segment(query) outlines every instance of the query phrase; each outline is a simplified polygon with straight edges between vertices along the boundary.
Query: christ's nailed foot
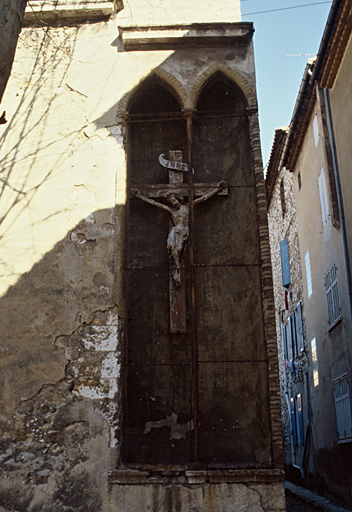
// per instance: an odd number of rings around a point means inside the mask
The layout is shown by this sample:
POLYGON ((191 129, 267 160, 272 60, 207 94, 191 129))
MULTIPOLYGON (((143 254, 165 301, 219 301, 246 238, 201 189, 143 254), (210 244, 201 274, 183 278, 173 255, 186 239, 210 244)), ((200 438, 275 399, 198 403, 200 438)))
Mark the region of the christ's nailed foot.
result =
POLYGON ((181 270, 180 268, 176 268, 173 272, 173 279, 175 283, 175 285, 179 287, 182 283, 181 276, 181 270))

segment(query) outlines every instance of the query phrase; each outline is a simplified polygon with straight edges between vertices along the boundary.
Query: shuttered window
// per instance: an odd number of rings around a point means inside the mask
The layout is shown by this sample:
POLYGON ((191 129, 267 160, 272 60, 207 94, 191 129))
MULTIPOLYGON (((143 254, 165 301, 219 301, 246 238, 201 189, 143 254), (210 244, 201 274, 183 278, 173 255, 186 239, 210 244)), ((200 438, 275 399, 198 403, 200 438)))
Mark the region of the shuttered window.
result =
POLYGON ((314 387, 318 386, 319 384, 318 362, 317 355, 316 344, 316 340, 314 337, 311 341, 311 353, 312 359, 313 379, 314 387))
POLYGON ((341 310, 339 293, 338 282, 338 278, 336 265, 333 265, 328 272, 325 277, 325 286, 327 302, 328 320, 328 324, 331 328, 341 317, 341 310))
POLYGON ((347 372, 333 381, 335 404, 336 411, 337 427, 340 440, 345 440, 352 439, 352 433, 351 410, 349 390, 349 386, 347 376, 347 372))
POLYGON ((290 267, 289 256, 288 245, 288 241, 289 240, 285 239, 280 242, 281 270, 282 268, 282 282, 284 287, 288 287, 289 286, 291 282, 290 267))
POLYGON ((292 315, 288 319, 286 325, 281 322, 281 333, 283 353, 285 359, 291 361, 300 354, 300 353, 304 348, 304 339, 302 317, 302 313, 301 302, 299 302, 296 312, 292 312, 292 315))
POLYGON ((309 298, 312 293, 312 286, 311 271, 310 262, 309 251, 307 251, 305 255, 306 276, 307 280, 307 288, 308 296, 309 298))
POLYGON ((313 121, 313 131, 315 144, 315 148, 318 145, 320 136, 319 129, 318 118, 316 114, 313 121))
POLYGON ((293 351, 293 355, 294 357, 298 355, 297 335, 296 326, 295 312, 292 312, 291 319, 292 340, 293 351))
POLYGON ((287 325, 286 333, 287 335, 287 342, 288 358, 289 360, 293 360, 294 356, 293 349, 292 336, 291 317, 289 317, 287 325))
POLYGON ((297 340, 298 350, 300 354, 304 349, 305 342, 304 337, 303 315, 302 307, 302 303, 301 301, 297 304, 296 315, 296 324, 297 340))
POLYGON ((325 226, 328 220, 329 214, 328 202, 326 185, 324 169, 323 167, 318 178, 318 183, 320 199, 321 211, 323 227, 325 226))

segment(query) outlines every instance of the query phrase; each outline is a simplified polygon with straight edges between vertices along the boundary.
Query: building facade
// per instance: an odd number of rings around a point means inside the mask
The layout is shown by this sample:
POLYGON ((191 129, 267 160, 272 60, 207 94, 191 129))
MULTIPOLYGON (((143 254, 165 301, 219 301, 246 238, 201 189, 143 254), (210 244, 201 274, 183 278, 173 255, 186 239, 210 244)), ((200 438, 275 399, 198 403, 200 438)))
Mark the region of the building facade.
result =
POLYGON ((265 188, 261 161, 255 79, 252 23, 241 23, 239 1, 131 1, 125 2, 30 2, 9 83, 2 102, 8 121, 1 128, 1 164, 4 188, 1 198, 2 275, 1 408, 1 477, 0 506, 2 510, 107 512, 153 510, 176 512, 246 509, 255 512, 284 511, 280 401, 265 188))
MULTIPOLYGON (((306 418, 311 428, 311 441, 305 448, 302 475, 310 486, 324 492, 333 494, 348 504, 352 504, 351 475, 351 447, 352 437, 350 388, 351 376, 351 301, 350 220, 349 209, 351 185, 350 160, 350 148, 345 139, 351 132, 352 114, 348 93, 350 89, 351 21, 352 4, 348 1, 333 1, 330 13, 317 58, 309 62, 304 75, 291 122, 281 146, 273 147, 271 177, 267 184, 270 192, 270 180, 277 180, 276 189, 280 187, 281 176, 291 172, 297 227, 292 227, 298 236, 299 245, 294 246, 288 237, 288 249, 290 261, 294 260, 301 267, 302 281, 302 306, 305 337, 305 350, 308 358, 309 408, 306 418)), ((283 238, 282 228, 274 223, 272 227, 276 246, 278 236, 283 238)), ((296 433, 291 423, 291 439, 296 440, 296 433)), ((280 343, 285 342, 280 335, 280 343)))

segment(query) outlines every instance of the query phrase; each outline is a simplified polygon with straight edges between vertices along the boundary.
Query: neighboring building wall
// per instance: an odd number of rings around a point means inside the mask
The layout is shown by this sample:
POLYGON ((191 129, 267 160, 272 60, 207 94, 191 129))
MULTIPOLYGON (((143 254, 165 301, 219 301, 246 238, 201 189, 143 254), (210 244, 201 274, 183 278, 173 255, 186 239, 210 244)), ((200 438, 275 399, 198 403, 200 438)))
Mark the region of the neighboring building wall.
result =
MULTIPOLYGON (((351 287, 352 209, 350 200, 352 191, 351 169, 352 107, 351 93, 352 59, 351 33, 352 27, 352 0, 333 0, 330 12, 317 57, 308 61, 285 142, 280 142, 276 132, 267 178, 267 190, 270 198, 270 220, 277 321, 283 298, 279 270, 278 241, 287 236, 291 268, 294 259, 296 266, 300 264, 302 272, 302 285, 300 291, 303 300, 305 327, 305 345, 308 362, 309 405, 312 440, 305 448, 302 465, 308 486, 333 495, 352 505, 352 429, 350 396, 352 361, 351 336, 351 287), (292 233, 279 223, 280 183, 288 170, 292 173, 293 194, 296 212, 292 217, 297 223, 297 228, 292 224, 292 233), (299 244, 293 243, 292 234, 297 231, 299 244)), ((283 399, 285 432, 287 411, 286 403, 283 399)), ((285 461, 289 460, 287 441, 285 447, 285 461)))
POLYGON ((297 214, 297 219, 303 275, 303 296, 305 307, 306 332, 308 353, 310 357, 310 390, 313 451, 310 458, 309 471, 315 486, 321 490, 330 490, 346 499, 350 499, 348 481, 351 468, 348 462, 350 450, 348 445, 338 445, 339 439, 334 393, 334 380, 346 374, 351 376, 350 355, 351 323, 343 249, 340 229, 334 226, 332 220, 332 205, 323 127, 319 100, 319 96, 311 118, 300 154, 293 173, 297 214), (329 272, 334 273, 337 269, 338 288, 334 299, 338 310, 334 317, 329 318, 328 301, 329 272))
POLYGON ((296 217, 296 211, 292 173, 283 168, 278 173, 276 167, 270 168, 269 162, 269 171, 273 176, 274 184, 270 196, 268 213, 275 302, 276 323, 280 369, 280 376, 284 448, 286 472, 292 472, 293 466, 300 466, 304 472, 307 460, 304 460, 304 444, 310 441, 307 437, 309 423, 308 364, 304 331, 304 311, 301 262, 296 217), (285 239, 287 243, 289 259, 284 272, 289 268, 290 282, 283 286, 282 263, 281 256, 285 257, 285 239))
POLYGON ((352 268, 352 179, 351 171, 352 153, 352 147, 351 143, 352 137, 352 82, 351 78, 352 74, 352 37, 350 37, 344 57, 333 87, 330 91, 330 102, 333 127, 336 145, 338 169, 340 178, 345 219, 348 242, 350 268, 352 268))

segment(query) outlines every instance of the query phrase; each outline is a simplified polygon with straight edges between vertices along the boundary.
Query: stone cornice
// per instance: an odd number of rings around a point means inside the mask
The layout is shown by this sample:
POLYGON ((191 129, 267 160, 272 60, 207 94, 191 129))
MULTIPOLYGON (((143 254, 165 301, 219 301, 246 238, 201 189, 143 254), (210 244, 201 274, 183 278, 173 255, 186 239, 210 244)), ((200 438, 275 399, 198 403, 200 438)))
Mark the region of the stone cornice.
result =
POLYGON ((254 30, 252 23, 220 23, 181 25, 167 26, 152 26, 138 27, 124 26, 118 27, 119 33, 121 37, 126 51, 174 50, 179 48, 220 47, 230 47, 247 46, 252 38, 254 30))
POLYGON ((265 483, 282 482, 284 479, 284 473, 282 469, 255 469, 233 470, 187 470, 166 468, 163 470, 148 470, 120 469, 109 471, 108 476, 108 484, 127 484, 131 485, 162 484, 198 485, 208 483, 214 484, 227 483, 265 483))
POLYGON ((114 14, 123 7, 122 0, 113 1, 93 0, 86 2, 71 0, 53 0, 44 2, 41 0, 30 0, 27 5, 24 17, 24 25, 29 26, 34 24, 38 21, 45 24, 50 24, 59 21, 100 21, 108 18, 114 14))

